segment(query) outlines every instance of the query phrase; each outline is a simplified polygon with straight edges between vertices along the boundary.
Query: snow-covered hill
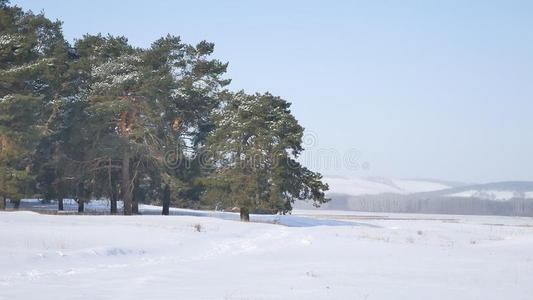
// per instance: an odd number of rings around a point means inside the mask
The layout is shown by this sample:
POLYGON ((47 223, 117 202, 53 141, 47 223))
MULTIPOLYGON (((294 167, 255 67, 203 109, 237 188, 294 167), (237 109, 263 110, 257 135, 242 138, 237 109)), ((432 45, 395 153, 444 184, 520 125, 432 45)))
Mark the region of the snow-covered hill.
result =
MULTIPOLYGON (((533 182, 521 181, 498 182, 483 184, 470 184, 433 180, 422 180, 388 179, 380 177, 367 178, 324 177, 330 188, 328 195, 332 200, 318 209, 363 211, 374 212, 432 213, 496 215, 525 216, 533 216, 533 182)), ((301 209, 313 209, 312 202, 298 201, 294 207, 301 209)))
POLYGON ((471 185, 467 185, 424 194, 426 196, 444 196, 462 198, 473 198, 497 201, 504 201, 512 199, 533 199, 533 182, 519 181, 521 182, 500 182, 484 184, 471 185))
POLYGON ((483 190, 468 190, 460 192, 448 194, 451 197, 476 198, 492 200, 499 201, 504 201, 509 200, 515 198, 533 198, 533 192, 520 192, 512 190, 487 190, 481 189, 483 190))
POLYGON ((380 177, 364 178, 329 177, 325 177, 324 181, 329 184, 330 189, 329 193, 334 194, 359 195, 372 195, 386 193, 392 193, 405 194, 421 192, 427 192, 447 189, 451 187, 451 186, 435 181, 423 180, 412 180, 390 179, 380 177))
POLYGON ((325 177, 324 181, 328 183, 330 187, 329 194, 339 194, 351 196, 357 196, 387 194, 413 195, 420 194, 426 197, 446 196, 450 197, 467 198, 475 198, 500 201, 508 200, 514 198, 533 198, 533 182, 500 182, 484 184, 458 184, 460 183, 449 184, 441 181, 431 180, 419 180, 389 179, 380 177, 368 178, 325 177))

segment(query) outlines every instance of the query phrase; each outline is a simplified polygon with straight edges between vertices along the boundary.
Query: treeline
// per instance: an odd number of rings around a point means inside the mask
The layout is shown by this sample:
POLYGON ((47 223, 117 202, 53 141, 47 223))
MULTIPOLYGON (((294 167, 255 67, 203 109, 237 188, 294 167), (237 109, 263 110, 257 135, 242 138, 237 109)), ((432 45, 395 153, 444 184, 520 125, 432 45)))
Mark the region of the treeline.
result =
POLYGON ((331 195, 332 201, 323 206, 324 208, 371 212, 417 213, 440 214, 493 215, 518 216, 533 216, 533 199, 523 198, 513 198, 505 201, 501 201, 471 197, 463 197, 441 196, 423 197, 411 195, 389 194, 354 196, 335 194, 331 195))
POLYGON ((287 213, 296 199, 311 199, 318 205, 327 201, 323 193, 329 188, 321 180, 321 175, 307 169, 295 160, 302 151, 303 129, 291 113, 289 102, 268 93, 251 95, 226 90, 231 81, 224 77, 228 64, 211 57, 215 45, 205 41, 192 45, 182 42, 179 37, 168 35, 153 42, 149 48, 140 48, 129 44, 127 38, 119 36, 85 35, 71 44, 63 38, 61 23, 12 5, 6 0, 0 0, 0 208, 5 208, 6 198, 15 204, 23 198, 57 199, 61 210, 63 198, 74 198, 83 210, 83 203, 95 198, 108 198, 111 204, 110 213, 117 214, 117 201, 123 200, 125 215, 138 213, 138 203, 163 204, 163 214, 168 214, 170 205, 193 208, 236 207, 240 209, 241 219, 248 220, 251 212, 287 213))

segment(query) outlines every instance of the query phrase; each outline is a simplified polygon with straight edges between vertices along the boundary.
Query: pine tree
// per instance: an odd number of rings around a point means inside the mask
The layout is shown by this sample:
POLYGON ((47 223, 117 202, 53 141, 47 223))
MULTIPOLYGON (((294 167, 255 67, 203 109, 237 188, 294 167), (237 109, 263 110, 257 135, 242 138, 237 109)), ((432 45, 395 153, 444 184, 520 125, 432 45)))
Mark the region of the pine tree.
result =
POLYGON ((242 221, 248 221, 250 212, 286 213, 291 211, 293 202, 297 199, 312 199, 317 206, 329 200, 323 194, 329 187, 321 181, 321 175, 305 168, 295 160, 303 149, 302 144, 303 129, 291 113, 289 102, 268 93, 264 94, 247 95, 243 91, 229 96, 224 107, 216 115, 216 129, 208 139, 212 171, 205 181, 207 188, 203 199, 212 204, 240 207, 242 221))
POLYGON ((135 50, 128 42, 125 37, 104 36, 100 35, 86 35, 76 41, 74 48, 78 58, 75 69, 79 75, 79 107, 75 110, 79 120, 70 123, 74 126, 81 126, 78 130, 74 129, 72 133, 82 129, 85 134, 85 140, 73 143, 73 149, 82 147, 86 148, 81 153, 84 157, 78 157, 77 164, 84 172, 77 172, 84 177, 87 185, 95 197, 107 196, 110 200, 110 214, 118 214, 117 202, 121 195, 119 191, 121 187, 120 181, 122 177, 121 173, 123 160, 120 154, 121 141, 114 138, 113 133, 117 131, 113 119, 117 114, 111 109, 106 113, 102 113, 105 109, 95 114, 95 104, 100 105, 90 97, 94 95, 93 87, 99 84, 100 78, 93 76, 96 69, 100 66, 108 64, 123 56, 133 54, 135 50))
POLYGON ((93 119, 90 124, 106 124, 95 128, 99 142, 98 149, 112 148, 115 155, 120 155, 121 167, 121 187, 125 214, 131 214, 137 199, 142 198, 145 190, 138 185, 142 182, 158 189, 159 198, 163 196, 168 187, 174 195, 178 195, 184 184, 178 175, 183 174, 183 168, 172 168, 166 160, 168 154, 174 152, 177 157, 184 157, 188 141, 196 141, 211 112, 218 104, 216 90, 229 82, 219 78, 224 73, 227 65, 207 58, 213 50, 213 44, 202 42, 195 47, 182 43, 177 37, 168 36, 158 40, 148 49, 131 49, 92 68, 88 110, 93 119))
POLYGON ((163 200, 163 214, 168 214, 168 207, 172 199, 173 204, 183 207, 194 207, 198 205, 200 193, 202 189, 199 179, 204 175, 200 167, 200 154, 206 137, 214 128, 214 124, 211 118, 213 110, 219 107, 220 103, 219 94, 222 88, 230 83, 230 80, 223 78, 228 64, 209 57, 214 52, 214 44, 203 41, 194 46, 181 43, 178 37, 168 36, 155 42, 150 50, 150 57, 156 58, 167 57, 166 64, 169 72, 173 74, 171 92, 168 96, 168 104, 163 116, 167 126, 165 132, 177 140, 171 147, 166 147, 167 155, 169 150, 174 153, 174 158, 176 165, 166 163, 167 167, 163 177, 164 181, 161 193, 163 200))
POLYGON ((22 196, 31 196, 35 191, 36 187, 33 156, 37 145, 44 136, 48 135, 47 123, 53 111, 54 103, 59 97, 62 83, 61 78, 66 69, 65 60, 67 56, 67 46, 62 35, 60 21, 52 22, 42 14, 35 15, 30 12, 24 12, 21 8, 14 6, 9 6, 7 1, 1 1, 0 6, 0 152, 0 196, 9 198, 16 203, 22 196))

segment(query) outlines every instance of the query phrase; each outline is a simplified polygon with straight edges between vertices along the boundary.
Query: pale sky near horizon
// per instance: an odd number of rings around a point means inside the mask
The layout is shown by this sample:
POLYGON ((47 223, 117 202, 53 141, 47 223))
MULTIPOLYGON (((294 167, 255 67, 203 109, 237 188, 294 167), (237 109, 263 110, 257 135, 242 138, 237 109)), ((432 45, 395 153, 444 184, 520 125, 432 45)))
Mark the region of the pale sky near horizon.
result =
POLYGON ((472 182, 485 182, 507 180, 533 180, 533 1, 290 1, 126 1, 68 1, 16 0, 11 2, 36 12, 43 10, 48 17, 62 20, 65 35, 70 41, 86 33, 107 33, 126 36, 134 46, 147 47, 151 42, 168 33, 181 36, 185 42, 196 43, 204 39, 215 42, 215 57, 229 62, 228 77, 233 79, 230 89, 258 92, 269 91, 292 102, 295 115, 310 134, 310 165, 327 175, 362 176, 381 176, 397 178, 428 178, 472 182), (324 153, 344 159, 358 153, 356 159, 368 168, 353 170, 344 164, 332 167, 314 161, 324 153))

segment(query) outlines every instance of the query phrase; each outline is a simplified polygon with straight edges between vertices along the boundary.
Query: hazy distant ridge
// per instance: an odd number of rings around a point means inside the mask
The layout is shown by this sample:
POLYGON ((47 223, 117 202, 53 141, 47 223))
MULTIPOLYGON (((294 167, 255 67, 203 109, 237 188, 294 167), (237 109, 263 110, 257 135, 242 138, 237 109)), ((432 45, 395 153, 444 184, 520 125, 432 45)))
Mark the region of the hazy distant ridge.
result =
MULTIPOLYGON (((511 181, 480 184, 465 184, 461 186, 448 186, 443 181, 423 180, 402 180, 378 178, 344 178, 337 177, 324 179, 330 184, 330 190, 329 197, 333 200, 322 207, 326 209, 349 210, 377 212, 428 213, 502 215, 533 216, 533 182, 521 181, 511 181)), ((310 208, 306 203, 298 203, 297 207, 310 208)))

